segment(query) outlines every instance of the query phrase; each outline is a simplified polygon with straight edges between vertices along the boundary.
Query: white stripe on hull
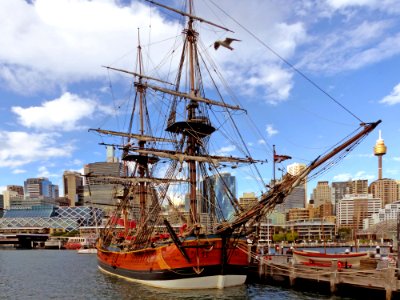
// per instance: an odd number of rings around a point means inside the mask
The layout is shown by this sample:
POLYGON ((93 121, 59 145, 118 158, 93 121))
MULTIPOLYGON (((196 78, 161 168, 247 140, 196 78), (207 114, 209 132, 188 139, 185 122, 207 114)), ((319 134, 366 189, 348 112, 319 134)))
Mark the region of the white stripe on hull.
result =
POLYGON ((99 266, 99 269, 103 272, 135 282, 150 286, 161 288, 172 289, 203 289, 216 288, 221 289, 227 287, 235 286, 244 284, 246 279, 246 275, 219 275, 191 278, 168 280, 141 280, 119 275, 105 270, 99 266))

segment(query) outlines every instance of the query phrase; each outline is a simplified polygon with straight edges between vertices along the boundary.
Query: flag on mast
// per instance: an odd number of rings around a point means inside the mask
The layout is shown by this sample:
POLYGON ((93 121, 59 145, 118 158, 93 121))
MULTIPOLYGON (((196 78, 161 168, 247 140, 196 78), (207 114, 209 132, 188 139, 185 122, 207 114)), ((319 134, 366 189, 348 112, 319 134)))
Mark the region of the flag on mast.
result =
POLYGON ((286 155, 280 155, 276 154, 275 149, 274 152, 274 162, 276 163, 280 163, 288 159, 290 159, 293 157, 286 155))

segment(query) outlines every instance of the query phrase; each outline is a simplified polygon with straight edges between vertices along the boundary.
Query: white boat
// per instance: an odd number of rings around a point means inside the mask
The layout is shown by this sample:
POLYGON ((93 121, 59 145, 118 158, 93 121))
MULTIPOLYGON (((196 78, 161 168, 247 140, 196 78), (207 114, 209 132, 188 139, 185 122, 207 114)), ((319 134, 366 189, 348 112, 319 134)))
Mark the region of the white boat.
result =
POLYGON ((337 260, 338 263, 344 266, 346 265, 354 267, 360 267, 360 260, 368 257, 368 252, 354 252, 336 253, 332 254, 328 253, 322 253, 314 251, 297 250, 293 250, 293 257, 295 263, 305 264, 319 266, 327 266, 332 264, 333 260, 337 260))
POLYGON ((97 254, 97 249, 95 248, 89 248, 87 249, 79 249, 77 250, 78 254, 97 254))

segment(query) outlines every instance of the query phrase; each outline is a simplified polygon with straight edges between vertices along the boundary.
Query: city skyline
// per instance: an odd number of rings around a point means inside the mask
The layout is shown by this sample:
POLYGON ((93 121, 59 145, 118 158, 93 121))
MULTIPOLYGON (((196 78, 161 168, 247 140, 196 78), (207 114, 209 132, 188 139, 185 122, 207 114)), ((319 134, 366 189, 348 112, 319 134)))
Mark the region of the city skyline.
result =
MULTIPOLYGON (((211 7, 215 15, 208 16, 213 21, 223 24, 233 30, 232 36, 241 40, 234 45, 235 51, 207 49, 221 68, 233 88, 238 91, 239 100, 259 129, 260 136, 249 136, 245 130, 245 141, 255 158, 269 160, 261 169, 265 183, 272 179, 272 145, 276 145, 277 153, 294 157, 277 166, 283 170, 293 162, 308 163, 351 131, 360 121, 369 122, 383 119, 380 129, 388 151, 383 158, 383 178, 400 179, 400 141, 396 110, 400 104, 400 80, 397 75, 400 62, 400 4, 395 1, 344 1, 326 0, 313 7, 308 6, 306 1, 293 1, 284 7, 273 1, 238 2, 234 7, 224 0, 217 3, 234 19, 225 16, 211 1, 195 1, 198 16, 204 16, 205 9, 211 7), (275 56, 238 24, 233 19, 265 43, 353 113, 359 120, 341 108, 275 56), (247 61, 246 68, 238 68, 243 61, 247 61), (251 13, 253 18, 242 18, 251 13), (259 7, 255 13, 253 5, 259 7)), ((121 114, 114 109, 123 102, 129 83, 103 69, 101 64, 133 70, 137 43, 137 28, 140 27, 144 49, 161 61, 158 46, 165 48, 165 31, 172 38, 180 34, 176 29, 179 21, 143 2, 133 1, 57 1, 11 1, 5 0, 0 3, 2 45, 0 52, 0 88, 2 125, 0 129, 0 193, 7 185, 20 184, 27 178, 46 177, 62 188, 62 175, 65 170, 83 172, 83 165, 106 160, 105 149, 97 145, 101 141, 96 134, 88 133, 87 129, 105 125, 109 128, 118 128, 115 119, 121 114), (11 19, 9 15, 10 10, 20 12, 11 19), (152 23, 142 23, 151 14, 152 23), (149 44, 156 44, 150 51, 149 44), (110 90, 110 86, 120 89, 110 90)), ((368 179, 370 183, 378 177, 378 160, 372 152, 378 136, 378 131, 374 131, 361 144, 336 167, 308 184, 308 190, 312 191, 318 181, 345 181, 349 179, 368 179)), ((246 192, 260 193, 259 187, 248 184, 246 169, 229 170, 237 179, 238 196, 246 192)), ((220 141, 212 151, 217 154, 237 155, 237 146, 220 141)), ((155 62, 145 62, 148 75, 158 75, 154 70, 155 62)), ((214 40, 207 34, 202 38, 205 45, 212 45, 214 40)), ((200 26, 199 30, 208 31, 208 27, 200 26)), ((245 121, 238 126, 245 128, 245 121)))

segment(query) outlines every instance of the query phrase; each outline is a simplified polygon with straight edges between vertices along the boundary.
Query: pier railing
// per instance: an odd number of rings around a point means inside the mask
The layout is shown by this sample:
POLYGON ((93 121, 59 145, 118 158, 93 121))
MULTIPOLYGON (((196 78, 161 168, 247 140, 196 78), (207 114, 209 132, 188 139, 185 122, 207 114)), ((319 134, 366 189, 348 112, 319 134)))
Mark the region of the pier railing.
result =
POLYGON ((338 264, 334 261, 330 267, 318 267, 295 264, 291 261, 287 262, 287 256, 269 256, 260 258, 258 269, 258 275, 260 280, 264 280, 276 282, 287 282, 290 286, 294 287, 298 279, 319 282, 324 282, 329 285, 331 293, 335 294, 339 286, 345 284, 345 285, 359 288, 372 289, 378 289, 384 291, 387 300, 392 299, 393 292, 400 292, 400 282, 396 276, 397 269, 393 266, 389 265, 380 265, 375 269, 368 270, 358 269, 350 269, 338 268, 338 264))

